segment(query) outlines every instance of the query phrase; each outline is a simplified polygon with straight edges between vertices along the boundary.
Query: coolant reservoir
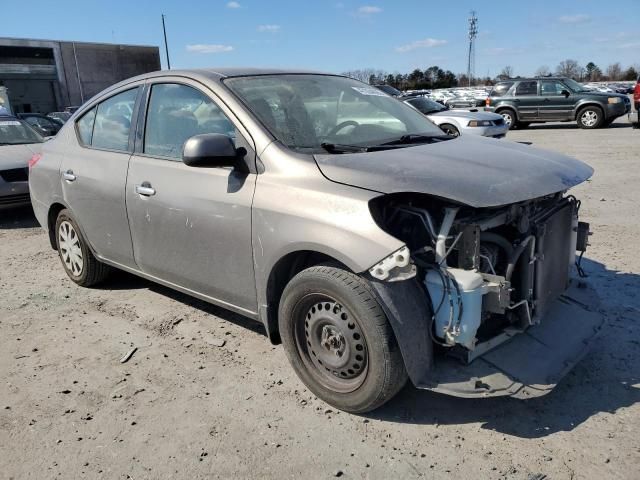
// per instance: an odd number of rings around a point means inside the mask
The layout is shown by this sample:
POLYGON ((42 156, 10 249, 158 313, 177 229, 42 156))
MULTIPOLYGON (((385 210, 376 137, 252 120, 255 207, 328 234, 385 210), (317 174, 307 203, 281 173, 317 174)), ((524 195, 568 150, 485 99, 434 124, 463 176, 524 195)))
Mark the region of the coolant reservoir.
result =
POLYGON ((474 271, 451 268, 443 268, 441 272, 429 270, 424 281, 431 298, 435 314, 435 331, 437 336, 443 339, 449 344, 459 343, 470 350, 474 349, 476 333, 481 323, 482 297, 485 291, 482 275, 474 271), (458 318, 460 310, 458 304, 462 303, 462 316, 458 318), (454 281, 458 284, 457 290, 454 281), (449 274, 445 276, 445 271, 449 274))

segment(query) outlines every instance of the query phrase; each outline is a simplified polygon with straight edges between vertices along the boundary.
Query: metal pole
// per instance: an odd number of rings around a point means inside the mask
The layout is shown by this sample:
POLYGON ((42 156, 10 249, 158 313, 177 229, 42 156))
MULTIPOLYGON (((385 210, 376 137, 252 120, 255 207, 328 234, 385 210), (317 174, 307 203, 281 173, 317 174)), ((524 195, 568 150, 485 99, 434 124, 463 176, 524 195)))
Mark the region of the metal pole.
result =
POLYGON ((165 49, 168 69, 169 70, 171 69, 170 62, 168 47, 166 30, 165 21, 165 15, 163 14, 161 15, 162 19, 162 23, 164 38, 165 49))
POLYGON ((76 46, 75 42, 72 43, 73 49, 74 59, 76 71, 76 75, 81 99, 81 103, 84 104, 84 95, 83 90, 79 68, 76 50, 76 46))

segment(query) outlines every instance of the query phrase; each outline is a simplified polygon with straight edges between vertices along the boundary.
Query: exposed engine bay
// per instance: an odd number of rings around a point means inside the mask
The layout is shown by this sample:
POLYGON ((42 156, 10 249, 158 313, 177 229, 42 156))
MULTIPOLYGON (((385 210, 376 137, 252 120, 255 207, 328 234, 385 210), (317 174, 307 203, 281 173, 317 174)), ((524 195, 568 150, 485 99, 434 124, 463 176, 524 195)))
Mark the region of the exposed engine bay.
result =
POLYGON ((393 194, 372 200, 371 210, 377 223, 388 233, 404 242, 407 246, 370 268, 369 273, 378 280, 397 281, 417 277, 424 286, 433 314, 431 333, 433 342, 467 363, 515 335, 540 322, 547 308, 568 288, 572 271, 583 274, 580 262, 587 245, 590 225, 578 221, 580 202, 574 197, 557 194, 501 207, 489 208, 473 208, 417 194, 393 194), (576 262, 576 251, 581 253, 576 262))

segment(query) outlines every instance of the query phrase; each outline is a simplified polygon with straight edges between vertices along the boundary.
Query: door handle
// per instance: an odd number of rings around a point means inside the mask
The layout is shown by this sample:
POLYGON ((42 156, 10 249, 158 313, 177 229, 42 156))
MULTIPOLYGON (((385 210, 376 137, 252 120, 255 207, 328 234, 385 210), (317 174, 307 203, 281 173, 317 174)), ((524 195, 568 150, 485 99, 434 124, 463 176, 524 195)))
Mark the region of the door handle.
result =
POLYGON ((152 188, 150 183, 148 182, 143 182, 142 184, 138 185, 135 186, 135 192, 139 194, 140 195, 147 196, 151 196, 155 195, 156 192, 154 188, 152 188))
POLYGON ((68 170, 62 174, 64 180, 71 182, 75 181, 77 178, 77 177, 73 172, 72 170, 68 170))

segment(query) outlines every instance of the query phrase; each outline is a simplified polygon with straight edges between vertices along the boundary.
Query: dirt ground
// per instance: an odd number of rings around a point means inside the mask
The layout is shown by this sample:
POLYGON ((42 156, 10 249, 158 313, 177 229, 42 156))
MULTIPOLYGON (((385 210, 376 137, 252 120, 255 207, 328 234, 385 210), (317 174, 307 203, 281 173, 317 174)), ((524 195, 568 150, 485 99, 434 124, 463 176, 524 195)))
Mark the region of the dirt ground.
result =
POLYGON ((600 295, 609 324, 596 347, 547 397, 526 401, 503 399, 464 400, 417 390, 410 385, 394 400, 371 415, 359 416, 334 411, 307 391, 291 371, 281 347, 271 347, 261 327, 244 318, 126 274, 119 274, 98 289, 80 289, 68 279, 29 209, 0 213, 0 478, 192 478, 350 478, 591 479, 640 479, 640 260, 637 245, 640 229, 640 134, 621 119, 611 128, 595 131, 578 130, 573 124, 543 125, 509 133, 508 138, 573 155, 596 167, 593 179, 573 192, 582 200, 582 215, 595 232, 584 265, 600 295), (134 346, 138 348, 129 362, 121 365, 120 358, 134 346))

